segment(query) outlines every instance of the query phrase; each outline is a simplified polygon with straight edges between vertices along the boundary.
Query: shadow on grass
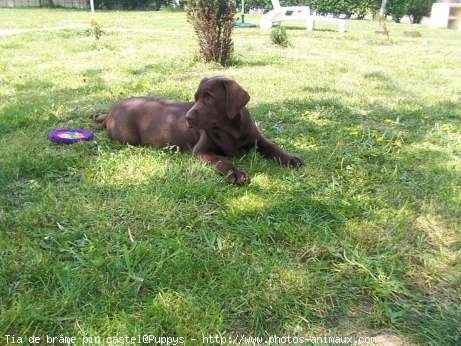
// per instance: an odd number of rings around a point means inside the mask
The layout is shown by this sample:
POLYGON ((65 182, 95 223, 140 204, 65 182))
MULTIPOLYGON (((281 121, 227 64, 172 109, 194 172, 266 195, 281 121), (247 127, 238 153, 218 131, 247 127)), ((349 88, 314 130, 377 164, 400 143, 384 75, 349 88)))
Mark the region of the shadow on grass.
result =
MULTIPOLYGON (((397 220, 383 222, 382 227, 394 228, 393 234, 375 233, 381 244, 357 246, 367 253, 360 261, 368 262, 367 267, 372 266, 375 278, 361 287, 370 289, 371 296, 378 300, 390 325, 407 333, 419 340, 426 340, 427 337, 444 340, 443 330, 450 330, 450 344, 455 344, 459 333, 458 325, 461 320, 461 311, 457 306, 456 292, 446 295, 446 290, 452 289, 460 280, 454 269, 459 260, 459 241, 448 241, 445 248, 454 256, 436 279, 443 288, 436 293, 428 287, 415 287, 420 275, 414 275, 410 280, 406 275, 427 270, 420 261, 423 256, 428 260, 438 261, 439 242, 434 239, 434 231, 446 240, 455 237, 461 215, 457 196, 460 186, 461 174, 450 166, 455 166, 455 157, 445 151, 443 145, 433 146, 434 128, 443 124, 457 128, 461 122, 457 116, 459 104, 445 101, 432 104, 419 103, 417 109, 402 108, 390 109, 380 106, 373 108, 365 119, 358 113, 335 99, 319 99, 315 96, 311 101, 294 100, 284 103, 262 105, 253 110, 254 116, 264 124, 273 124, 275 118, 285 125, 284 131, 290 134, 289 142, 293 143, 297 135, 308 133, 313 139, 307 150, 293 149, 301 152, 306 162, 314 165, 318 173, 333 175, 337 185, 335 201, 328 207, 349 221, 379 219, 380 209, 396 215, 403 211, 408 214, 404 225, 397 220), (414 221, 421 215, 436 215, 443 220, 444 227, 436 226, 431 232, 420 228, 414 221), (378 254, 401 257, 401 270, 407 274, 395 276, 395 264, 381 260, 373 264, 370 259, 378 254), (376 279, 384 273, 400 283, 394 293, 398 298, 389 296, 387 284, 376 279), (401 122, 388 126, 384 125, 389 114, 396 114, 401 122), (425 324, 428 330, 415 331, 415 326, 428 318, 431 322, 425 324), (408 257, 402 256, 402 248, 408 248, 408 257), (395 146, 396 140, 406 144, 395 146), (416 245, 423 239, 424 245, 416 245)), ((278 142, 285 142, 276 126, 268 126, 265 131, 278 142)), ((345 254, 353 251, 346 243, 344 258, 349 262, 345 254)), ((380 76, 373 76, 387 84, 387 79, 380 76)), ((324 202, 331 197, 325 194, 324 202)))
POLYGON ((301 26, 287 25, 283 25, 284 28, 288 30, 304 30, 305 32, 306 28, 305 26, 301 26))
MULTIPOLYGON (((295 31, 297 30, 309 32, 310 31, 307 31, 305 26, 283 25, 284 28, 291 31, 291 30, 295 31)), ((326 28, 316 28, 311 32, 329 32, 338 33, 338 30, 326 28)))
POLYGON ((234 55, 232 58, 231 63, 230 65, 234 67, 255 66, 279 65, 283 63, 280 58, 279 56, 271 56, 262 58, 258 57, 251 57, 239 55, 234 55))
MULTIPOLYGON (((53 144, 47 140, 47 133, 54 128, 65 127, 77 127, 90 128, 92 123, 91 115, 99 111, 108 109, 114 102, 126 97, 144 94, 140 89, 141 87, 135 82, 130 86, 126 86, 127 94, 120 94, 117 88, 112 89, 104 80, 101 75, 103 71, 99 69, 89 69, 82 73, 82 80, 83 86, 72 88, 61 88, 54 83, 46 80, 26 79, 15 86, 16 92, 16 98, 2 105, 0 112, 0 141, 8 142, 9 146, 14 145, 15 151, 5 149, 3 156, 2 171, 0 175, 1 189, 9 182, 18 179, 35 179, 54 175, 65 174, 67 164, 73 166, 80 160, 82 168, 88 159, 78 159, 78 155, 88 154, 83 145, 68 147, 53 144)), ((182 95, 173 90, 162 90, 164 98, 172 97, 180 99, 182 95)))

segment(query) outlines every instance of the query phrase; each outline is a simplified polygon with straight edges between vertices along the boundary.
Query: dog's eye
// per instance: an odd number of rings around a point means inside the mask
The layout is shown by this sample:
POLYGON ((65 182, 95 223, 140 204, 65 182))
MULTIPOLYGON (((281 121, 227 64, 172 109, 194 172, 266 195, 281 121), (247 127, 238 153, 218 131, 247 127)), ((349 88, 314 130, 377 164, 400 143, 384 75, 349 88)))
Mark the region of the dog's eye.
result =
POLYGON ((211 94, 207 93, 205 94, 204 95, 204 102, 208 104, 213 103, 214 99, 212 95, 211 97, 211 94))

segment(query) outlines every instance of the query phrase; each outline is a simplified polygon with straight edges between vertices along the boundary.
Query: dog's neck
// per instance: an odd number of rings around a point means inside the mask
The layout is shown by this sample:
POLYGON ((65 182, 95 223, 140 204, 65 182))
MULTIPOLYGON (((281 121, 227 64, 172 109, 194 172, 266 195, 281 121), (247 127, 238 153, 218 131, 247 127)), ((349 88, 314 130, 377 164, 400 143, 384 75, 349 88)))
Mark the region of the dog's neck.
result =
POLYGON ((219 127, 212 128, 205 131, 207 135, 213 142, 217 146, 227 155, 234 155, 236 150, 239 146, 238 144, 240 139, 241 133, 241 114, 238 114, 235 118, 231 119, 226 119, 221 123, 219 127))

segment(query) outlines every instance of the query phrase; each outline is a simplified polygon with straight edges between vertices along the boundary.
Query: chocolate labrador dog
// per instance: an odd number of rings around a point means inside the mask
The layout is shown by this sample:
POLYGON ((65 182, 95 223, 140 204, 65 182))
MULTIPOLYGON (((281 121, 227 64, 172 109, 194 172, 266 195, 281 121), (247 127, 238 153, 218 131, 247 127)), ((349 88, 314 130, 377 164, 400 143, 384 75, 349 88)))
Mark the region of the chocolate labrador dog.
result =
POLYGON ((250 98, 247 92, 238 84, 234 81, 225 77, 203 78, 195 94, 195 103, 180 103, 149 97, 134 97, 123 100, 113 106, 107 114, 101 116, 96 120, 101 127, 105 127, 110 138, 134 145, 152 145, 158 147, 164 147, 168 145, 178 146, 182 150, 188 150, 201 159, 217 168, 233 184, 248 184, 251 178, 243 171, 232 164, 231 158, 242 150, 247 150, 256 146, 258 152, 267 158, 273 159, 280 164, 296 168, 301 166, 303 162, 300 158, 290 155, 266 139, 258 130, 245 107, 250 98))

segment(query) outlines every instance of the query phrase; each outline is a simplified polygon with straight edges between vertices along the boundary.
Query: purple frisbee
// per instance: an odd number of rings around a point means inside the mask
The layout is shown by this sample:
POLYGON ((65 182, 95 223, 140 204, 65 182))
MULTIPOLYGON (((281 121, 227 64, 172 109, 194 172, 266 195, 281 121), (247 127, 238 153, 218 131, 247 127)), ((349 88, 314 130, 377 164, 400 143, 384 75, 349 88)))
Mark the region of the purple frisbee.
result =
POLYGON ((48 139, 56 143, 63 144, 72 144, 81 141, 89 141, 93 139, 93 132, 84 129, 72 128, 64 128, 62 129, 54 129, 48 133, 48 139))

